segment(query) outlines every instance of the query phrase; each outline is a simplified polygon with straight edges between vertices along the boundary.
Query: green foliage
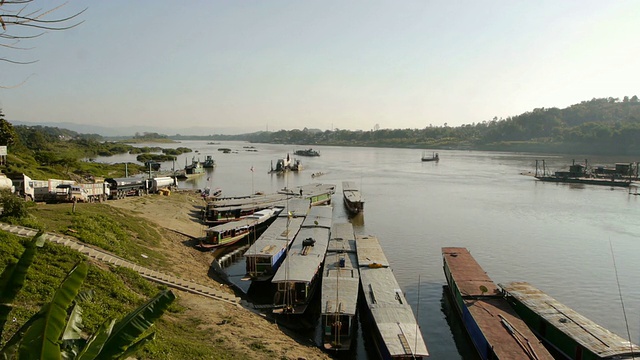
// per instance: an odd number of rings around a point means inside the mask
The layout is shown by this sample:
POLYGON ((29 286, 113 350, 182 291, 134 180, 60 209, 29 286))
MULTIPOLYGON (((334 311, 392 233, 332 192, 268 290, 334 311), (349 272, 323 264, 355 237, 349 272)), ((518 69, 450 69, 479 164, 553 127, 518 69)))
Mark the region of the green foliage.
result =
POLYGON ((15 144, 18 139, 17 134, 11 123, 10 123, 4 119, 4 115, 0 110, 0 145, 11 146, 15 144))
POLYGON ((36 251, 36 247, 42 247, 44 242, 42 238, 42 232, 39 232, 32 240, 26 243, 25 249, 17 263, 8 263, 0 276, 0 340, 10 312, 13 308, 12 304, 20 290, 23 288, 27 272, 33 261, 36 251))
MULTIPOLYGON (((175 295, 169 290, 163 290, 116 323, 106 322, 96 330, 95 335, 86 340, 82 335, 82 309, 78 302, 93 303, 91 297, 85 294, 79 295, 81 286, 92 270, 85 261, 80 261, 68 273, 60 285, 53 293, 52 301, 46 303, 22 325, 4 345, 0 353, 3 358, 15 358, 60 359, 63 354, 65 358, 84 359, 114 359, 130 355, 138 351, 148 342, 154 338, 154 333, 144 335, 153 324, 169 307, 175 299, 175 295)), ((41 243, 40 232, 31 242, 27 243, 26 249, 16 264, 9 262, 0 277, 0 299, 3 306, 15 300, 33 263, 37 267, 42 265, 34 262, 35 246, 37 241, 41 243)), ((2 317, 5 321, 11 308, 3 307, 2 317)), ((99 283, 108 286, 110 282, 102 281, 99 283)), ((0 244, 11 243, 11 235, 7 241, 0 244)), ((132 274, 127 274, 128 278, 133 278, 132 274)))
POLYGON ((0 205, 3 209, 0 215, 0 219, 11 217, 20 219, 25 218, 29 215, 28 210, 28 204, 24 200, 17 196, 13 194, 7 189, 2 189, 0 192, 0 205))

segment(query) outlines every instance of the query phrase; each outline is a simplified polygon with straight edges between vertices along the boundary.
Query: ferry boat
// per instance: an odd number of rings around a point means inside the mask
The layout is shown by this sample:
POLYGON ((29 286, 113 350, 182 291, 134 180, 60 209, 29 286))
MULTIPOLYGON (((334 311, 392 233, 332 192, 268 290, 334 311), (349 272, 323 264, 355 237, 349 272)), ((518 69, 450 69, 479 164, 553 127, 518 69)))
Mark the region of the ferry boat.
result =
POLYGON ((347 209, 350 213, 355 214, 362 212, 364 209, 364 199, 358 187, 355 182, 349 181, 342 182, 343 196, 344 203, 347 209))
POLYGON ((232 245, 245 238, 251 233, 256 233, 264 229, 273 221, 283 208, 278 207, 268 209, 264 209, 244 217, 239 220, 212 227, 205 230, 205 238, 195 247, 201 250, 211 250, 219 247, 232 245))
POLYGON ((311 207, 282 264, 277 271, 271 282, 277 285, 277 290, 274 296, 274 314, 303 314, 306 310, 322 277, 322 267, 329 240, 332 223, 332 207, 327 205, 311 207))
POLYGON ((507 300, 519 315, 540 338, 557 351, 566 359, 640 359, 640 347, 606 329, 590 320, 538 289, 526 282, 512 282, 505 286, 501 285, 507 300))
POLYGON ((359 272, 356 252, 354 231, 352 223, 339 223, 333 225, 327 252, 325 257, 322 282, 321 299, 321 315, 323 334, 323 345, 326 350, 334 351, 349 350, 356 328, 356 316, 359 285, 359 272))
POLYGON ((305 218, 309 210, 309 202, 303 199, 290 199, 285 208, 276 219, 246 251, 244 255, 246 262, 246 278, 255 281, 261 282, 270 280, 275 274, 286 255, 286 252, 300 229, 305 218))
POLYGON ((357 259, 360 271, 361 289, 360 299, 364 302, 366 312, 365 317, 371 325, 366 328, 371 331, 377 352, 382 359, 423 359, 429 355, 425 342, 412 310, 399 286, 379 243, 377 237, 357 235, 356 240, 357 259))
POLYGON ((511 359, 515 360, 528 359, 554 359, 548 351, 503 297, 501 291, 474 259, 466 248, 454 247, 443 247, 442 251, 444 272, 453 301, 465 327, 481 359, 511 359))

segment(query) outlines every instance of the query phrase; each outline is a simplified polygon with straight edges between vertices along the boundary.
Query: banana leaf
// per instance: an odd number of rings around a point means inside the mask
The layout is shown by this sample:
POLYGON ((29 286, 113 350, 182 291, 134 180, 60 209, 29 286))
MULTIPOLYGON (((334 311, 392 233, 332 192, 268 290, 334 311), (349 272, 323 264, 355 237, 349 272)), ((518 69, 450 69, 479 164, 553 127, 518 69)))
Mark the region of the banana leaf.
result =
POLYGON ((19 346, 18 353, 20 358, 37 359, 53 359, 60 360, 61 354, 59 342, 66 323, 67 311, 77 294, 87 275, 89 265, 85 262, 80 262, 70 271, 56 292, 51 302, 47 304, 43 310, 44 314, 34 322, 26 331, 19 346))
POLYGON ((116 324, 111 335, 106 343, 97 359, 116 359, 122 355, 144 332, 152 326, 154 321, 160 318, 176 297, 170 290, 163 290, 154 297, 130 313, 116 324))
POLYGON ((0 276, 0 338, 1 338, 5 324, 13 307, 12 303, 17 295, 24 285, 27 272, 33 261, 36 251, 36 247, 41 247, 45 240, 41 237, 44 232, 40 231, 31 240, 27 242, 26 247, 19 260, 16 264, 12 264, 6 267, 0 276))
POLYGON ((152 332, 135 343, 129 346, 125 352, 119 356, 118 355, 118 359, 126 359, 138 352, 146 343, 155 339, 155 332, 152 332))
POLYGON ((111 319, 103 323, 100 327, 88 340, 85 346, 80 352, 75 359, 78 360, 91 360, 96 359, 110 335, 115 324, 115 319, 111 319))

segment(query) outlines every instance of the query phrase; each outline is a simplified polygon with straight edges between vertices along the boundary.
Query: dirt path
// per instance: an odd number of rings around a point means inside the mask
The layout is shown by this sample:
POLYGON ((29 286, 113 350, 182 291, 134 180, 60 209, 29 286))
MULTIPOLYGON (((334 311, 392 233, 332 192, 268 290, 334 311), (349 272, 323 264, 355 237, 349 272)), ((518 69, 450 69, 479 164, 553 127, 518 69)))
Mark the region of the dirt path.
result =
MULTIPOLYGON (((330 357, 315 346, 310 339, 299 338, 295 339, 281 331, 278 326, 268 321, 261 316, 236 306, 183 292, 178 292, 181 305, 188 308, 182 316, 201 319, 199 327, 211 330, 211 346, 218 346, 222 337, 224 346, 234 353, 245 354, 246 358, 257 359, 330 359, 330 357)), ((209 269, 214 256, 209 252, 200 252, 192 247, 196 240, 191 239, 204 236, 204 226, 199 223, 200 215, 205 203, 196 192, 175 192, 168 196, 153 195, 141 197, 134 197, 108 202, 111 206, 132 211, 137 215, 154 223, 166 230, 162 231, 161 248, 156 249, 165 253, 170 262, 169 269, 165 270, 183 278, 199 282, 204 285, 230 289, 210 278, 209 269)))

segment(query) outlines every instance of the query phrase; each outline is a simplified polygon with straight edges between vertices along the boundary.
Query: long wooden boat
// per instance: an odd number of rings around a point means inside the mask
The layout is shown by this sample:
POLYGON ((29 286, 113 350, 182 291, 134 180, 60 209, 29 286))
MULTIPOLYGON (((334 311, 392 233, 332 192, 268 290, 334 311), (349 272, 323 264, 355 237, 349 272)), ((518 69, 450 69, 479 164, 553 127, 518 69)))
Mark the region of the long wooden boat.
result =
POLYGON ((540 290, 525 282, 512 282, 505 286, 501 285, 507 300, 521 317, 537 335, 567 359, 591 360, 596 359, 640 359, 640 347, 604 328, 576 312, 540 290))
POLYGON ((264 209, 244 217, 240 220, 219 225, 209 228, 205 230, 205 238, 198 243, 195 247, 201 250, 211 250, 219 247, 231 245, 245 238, 251 233, 256 233, 267 227, 277 216, 281 212, 283 208, 277 207, 268 209, 264 209))
POLYGON ((350 213, 355 214, 362 212, 364 209, 364 199, 358 187, 355 182, 349 181, 342 182, 343 196, 344 203, 347 209, 350 213))
POLYGON ((327 204, 331 204, 332 195, 335 194, 335 190, 336 186, 333 184, 314 183, 296 187, 292 189, 284 188, 277 193, 301 197, 309 200, 311 206, 327 204))
POLYGON ((470 254, 466 248, 454 247, 442 247, 444 273, 456 308, 469 335, 481 359, 554 359, 548 351, 511 307, 503 297, 499 289, 470 254))
POLYGON ((425 342, 412 310, 399 286, 379 243, 377 237, 357 235, 356 240, 357 259, 360 271, 361 287, 362 293, 360 297, 365 305, 366 312, 365 316, 371 324, 370 329, 378 353, 382 359, 421 359, 429 355, 425 342))
POLYGON ((339 223, 333 225, 324 264, 321 297, 321 315, 323 334, 323 345, 326 350, 338 351, 350 349, 356 326, 357 301, 359 288, 359 272, 356 252, 354 231, 352 223, 339 223))
POLYGON ((277 285, 277 290, 274 296, 274 314, 303 314, 306 310, 322 277, 321 271, 330 236, 332 221, 332 206, 325 205, 311 207, 283 262, 271 282, 277 285))
POLYGON ((284 194, 271 194, 269 195, 259 195, 235 198, 225 198, 209 201, 206 206, 203 212, 203 222, 208 225, 217 225, 236 220, 254 213, 261 210, 276 206, 283 206, 292 196, 284 194))
POLYGON ((273 277, 285 257, 285 254, 298 232, 309 210, 309 202, 303 199, 292 199, 287 202, 285 209, 281 212, 277 218, 245 252, 247 278, 253 281, 268 281, 273 277))

